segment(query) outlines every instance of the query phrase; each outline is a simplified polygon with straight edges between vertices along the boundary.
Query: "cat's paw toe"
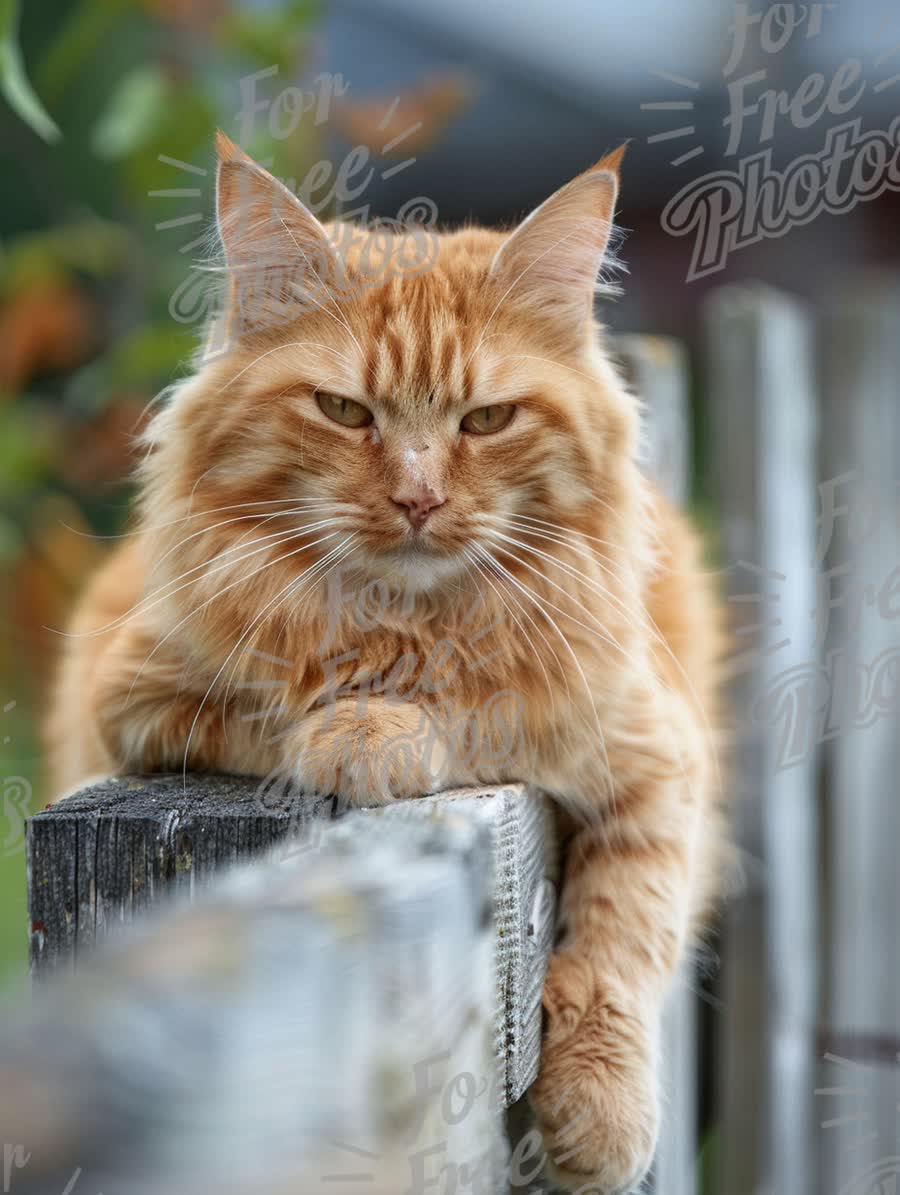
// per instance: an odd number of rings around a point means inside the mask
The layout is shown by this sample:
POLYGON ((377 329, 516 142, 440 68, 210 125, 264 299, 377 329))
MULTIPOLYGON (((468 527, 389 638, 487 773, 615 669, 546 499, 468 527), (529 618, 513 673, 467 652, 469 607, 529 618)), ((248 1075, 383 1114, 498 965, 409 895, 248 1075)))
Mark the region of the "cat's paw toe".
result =
POLYGON ((637 1189, 651 1167, 657 1138, 659 1113, 654 1058, 654 1034, 637 1001, 618 981, 597 983, 586 963, 573 955, 559 954, 552 958, 545 993, 545 1031, 540 1074, 529 1095, 547 1151, 549 1173, 558 1186, 592 1195, 624 1195, 637 1189))
POLYGON ((348 807, 377 806, 430 793, 441 787, 447 768, 447 752, 425 712, 407 704, 373 700, 367 708, 354 701, 339 702, 312 710, 285 744, 293 781, 307 791, 335 796, 348 807))

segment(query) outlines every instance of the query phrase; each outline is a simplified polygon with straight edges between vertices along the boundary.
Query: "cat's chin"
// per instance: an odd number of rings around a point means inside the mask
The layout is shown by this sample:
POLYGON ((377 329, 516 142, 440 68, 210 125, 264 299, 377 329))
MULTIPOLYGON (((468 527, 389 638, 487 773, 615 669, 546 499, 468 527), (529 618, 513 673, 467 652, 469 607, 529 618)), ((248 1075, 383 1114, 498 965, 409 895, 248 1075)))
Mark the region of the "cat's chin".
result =
POLYGON ((407 545, 388 553, 381 554, 373 560, 370 571, 392 586, 426 592, 439 586, 448 579, 458 575, 466 565, 462 554, 441 552, 424 543, 420 542, 407 545))

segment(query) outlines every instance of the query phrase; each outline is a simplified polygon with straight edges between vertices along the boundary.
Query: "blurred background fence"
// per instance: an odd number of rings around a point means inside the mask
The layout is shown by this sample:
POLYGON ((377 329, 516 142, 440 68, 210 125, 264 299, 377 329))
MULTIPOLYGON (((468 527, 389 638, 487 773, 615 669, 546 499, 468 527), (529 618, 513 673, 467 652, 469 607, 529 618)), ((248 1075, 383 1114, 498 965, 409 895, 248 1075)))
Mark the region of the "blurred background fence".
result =
MULTIPOLYGON (((615 332, 676 337, 683 349, 659 348, 667 386, 687 395, 695 449, 685 498, 711 538, 710 567, 720 570, 740 648, 727 750, 741 873, 721 927, 693 977, 699 1066, 682 1068, 685 1127, 679 1146, 696 1165, 705 1192, 876 1191, 888 1159, 898 1156, 898 996, 898 672, 900 250, 897 189, 875 179, 864 199, 779 223, 742 210, 744 232, 723 224, 715 269, 696 269, 700 241, 674 227, 670 201, 722 171, 748 170, 762 154, 784 172, 852 124, 887 135, 896 117, 900 20, 890 3, 788 5, 642 0, 618 11, 582 0, 438 4, 433 0, 51 0, 0 7, 4 61, 3 92, 19 109, 0 109, 0 228, 0 593, 5 631, 0 649, 0 978, 21 978, 26 956, 24 817, 45 799, 36 724, 66 612, 84 579, 125 526, 135 436, 155 395, 184 372, 209 301, 200 272, 212 202, 212 130, 222 127, 283 177, 310 185, 324 214, 337 207, 336 170, 349 160, 368 185, 355 208, 387 217, 424 198, 440 220, 508 223, 610 147, 630 137, 621 215, 628 230, 626 296, 602 313, 615 332), (768 87, 787 98, 777 107, 744 112, 768 87), (817 102, 789 107, 821 77, 817 102), (840 103, 822 100, 843 69, 840 103)), ((630 364, 645 391, 652 350, 630 364)))

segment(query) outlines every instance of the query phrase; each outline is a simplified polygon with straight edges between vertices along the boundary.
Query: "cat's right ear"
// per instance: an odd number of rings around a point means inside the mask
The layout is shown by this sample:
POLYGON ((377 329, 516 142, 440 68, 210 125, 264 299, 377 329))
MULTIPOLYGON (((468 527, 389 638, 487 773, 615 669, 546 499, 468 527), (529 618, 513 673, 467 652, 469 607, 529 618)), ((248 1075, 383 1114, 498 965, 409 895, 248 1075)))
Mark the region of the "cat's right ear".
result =
POLYGON ((587 327, 598 276, 603 269, 613 230, 613 217, 618 194, 619 173, 626 146, 622 146, 560 189, 536 209, 510 234, 497 253, 491 268, 491 275, 504 289, 504 296, 513 293, 561 324, 582 331, 587 327))
POLYGON ((217 225, 230 277, 230 307, 246 330, 256 330, 295 317, 306 304, 321 302, 321 294, 337 284, 341 263, 324 227, 291 191, 249 157, 221 131, 216 138, 218 161, 216 196, 217 225))

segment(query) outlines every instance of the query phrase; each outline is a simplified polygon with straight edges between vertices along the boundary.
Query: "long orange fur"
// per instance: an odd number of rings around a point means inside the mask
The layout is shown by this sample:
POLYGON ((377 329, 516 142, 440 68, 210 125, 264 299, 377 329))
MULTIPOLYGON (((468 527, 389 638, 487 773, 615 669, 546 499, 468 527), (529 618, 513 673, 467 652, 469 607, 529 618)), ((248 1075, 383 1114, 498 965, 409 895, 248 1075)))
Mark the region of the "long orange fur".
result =
POLYGON ((360 249, 334 252, 335 227, 325 230, 278 184, 221 137, 218 215, 232 281, 223 323, 227 348, 206 361, 155 419, 148 435, 136 532, 94 580, 72 623, 49 726, 55 792, 60 795, 93 775, 188 768, 284 777, 300 789, 337 791, 348 804, 373 804, 457 785, 529 781, 555 796, 566 851, 561 938, 546 981, 543 1068, 530 1095, 560 1182, 622 1193, 640 1182, 651 1160, 657 1133, 660 1011, 669 980, 713 896, 721 851, 714 747, 719 617, 693 530, 659 495, 637 468, 639 409, 607 355, 592 313, 593 288, 608 249, 621 152, 563 188, 509 236, 473 227, 443 235, 432 268, 334 292, 330 279, 360 279, 360 249), (496 434, 469 435, 459 426, 467 411, 495 404, 514 405, 514 418, 496 434), (324 392, 362 404, 375 415, 369 427, 351 428, 332 421, 317 402, 324 392), (435 503, 423 527, 412 527, 396 497, 411 489, 435 503))

